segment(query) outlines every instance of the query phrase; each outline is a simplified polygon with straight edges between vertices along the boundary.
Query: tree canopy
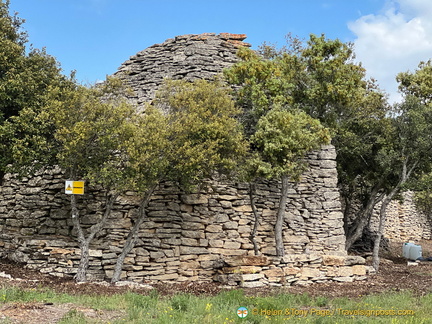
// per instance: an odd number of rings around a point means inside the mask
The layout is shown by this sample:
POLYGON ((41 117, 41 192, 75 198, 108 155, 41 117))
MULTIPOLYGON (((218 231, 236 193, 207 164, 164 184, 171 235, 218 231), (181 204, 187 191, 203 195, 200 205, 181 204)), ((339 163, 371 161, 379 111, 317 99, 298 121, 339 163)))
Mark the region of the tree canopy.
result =
MULTIPOLYGON (((248 136, 253 138, 260 119, 273 109, 278 108, 290 111, 304 111, 311 117, 317 119, 331 131, 332 143, 336 146, 340 185, 349 212, 350 201, 359 200, 366 214, 370 215, 368 205, 375 205, 376 176, 381 172, 375 153, 380 150, 382 131, 387 127, 385 118, 389 111, 385 96, 373 80, 366 79, 365 69, 355 61, 353 46, 337 40, 326 39, 324 35, 318 36, 312 34, 306 44, 291 36, 289 46, 279 50, 269 46, 263 46, 260 54, 245 48, 238 50, 241 61, 225 72, 226 79, 235 86, 235 96, 239 105, 244 108, 243 121, 248 136)), ((364 226, 360 226, 358 232, 362 232, 364 226)))
POLYGON ((307 153, 330 141, 330 136, 328 131, 318 120, 311 117, 302 111, 290 111, 278 109, 272 109, 257 122, 257 130, 251 139, 252 144, 260 154, 262 162, 258 167, 262 177, 273 178, 279 178, 284 175, 296 181, 307 167, 305 160, 304 160, 307 153))
POLYGON ((50 92, 52 88, 69 88, 73 80, 62 75, 59 63, 43 49, 26 48, 27 40, 27 35, 22 29, 23 20, 16 15, 10 16, 9 11, 9 1, 0 1, 0 152, 0 174, 4 173, 8 165, 13 164, 13 169, 25 172, 31 168, 29 160, 40 162, 31 166, 36 168, 48 161, 45 152, 50 149, 47 140, 53 131, 44 121, 44 117, 40 117, 41 108, 47 105, 52 98, 50 92), (14 148, 19 147, 18 151, 24 154, 18 155, 14 148))
POLYGON ((399 73, 396 78, 399 83, 399 89, 405 96, 410 95, 414 96, 424 104, 429 105, 432 103, 432 60, 430 60, 425 62, 424 61, 420 62, 416 71, 412 72, 407 71, 399 73))
POLYGON ((255 148, 254 152, 258 159, 252 159, 252 163, 256 162, 254 173, 269 178, 280 179, 282 184, 281 193, 275 226, 275 232, 276 254, 279 256, 284 256, 284 250, 282 229, 284 220, 289 186, 288 181, 299 181, 301 174, 307 169, 306 154, 330 141, 330 135, 328 129, 322 126, 318 120, 311 117, 303 111, 290 111, 273 108, 265 115, 260 118, 257 124, 257 128, 255 133, 251 138, 251 144, 255 148))
POLYGON ((236 118, 240 111, 235 105, 229 94, 230 90, 219 81, 212 82, 204 80, 198 80, 191 82, 184 80, 167 80, 157 94, 155 105, 166 112, 168 120, 169 137, 172 148, 170 158, 170 166, 167 177, 178 180, 185 188, 205 178, 211 178, 215 171, 226 173, 235 168, 239 159, 246 153, 247 145, 244 139, 241 126, 236 118))

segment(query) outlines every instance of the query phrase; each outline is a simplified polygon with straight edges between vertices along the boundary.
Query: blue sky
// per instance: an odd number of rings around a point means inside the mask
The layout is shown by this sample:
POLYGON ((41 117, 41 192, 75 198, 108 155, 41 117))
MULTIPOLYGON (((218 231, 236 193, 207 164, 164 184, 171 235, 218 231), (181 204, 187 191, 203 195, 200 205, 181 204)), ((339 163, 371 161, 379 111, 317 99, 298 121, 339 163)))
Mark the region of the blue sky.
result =
POLYGON ((291 33, 306 39, 311 33, 319 34, 324 33, 329 38, 338 38, 346 42, 353 42, 356 47, 357 58, 367 68, 369 75, 375 77, 383 88, 390 94, 391 100, 397 100, 395 73, 415 69, 420 60, 427 60, 432 54, 432 21, 432 1, 428 0, 233 0, 203 0, 199 1, 189 0, 11 0, 10 9, 26 20, 23 28, 28 31, 30 43, 37 48, 46 47, 48 53, 57 58, 66 74, 76 69, 78 80, 84 83, 93 83, 115 72, 120 65, 132 55, 156 43, 162 43, 165 39, 184 34, 196 34, 206 32, 244 33, 248 35, 247 41, 255 48, 264 42, 275 43, 280 46, 284 44, 286 34, 291 33))

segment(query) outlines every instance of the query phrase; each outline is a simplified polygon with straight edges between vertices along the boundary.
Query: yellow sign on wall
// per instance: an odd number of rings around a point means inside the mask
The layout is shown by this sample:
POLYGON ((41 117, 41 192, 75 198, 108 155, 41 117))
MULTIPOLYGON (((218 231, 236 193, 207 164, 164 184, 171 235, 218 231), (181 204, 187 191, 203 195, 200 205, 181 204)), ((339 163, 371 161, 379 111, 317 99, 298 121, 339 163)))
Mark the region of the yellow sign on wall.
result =
POLYGON ((65 193, 68 194, 74 194, 83 195, 84 193, 84 181, 66 181, 65 184, 65 193))

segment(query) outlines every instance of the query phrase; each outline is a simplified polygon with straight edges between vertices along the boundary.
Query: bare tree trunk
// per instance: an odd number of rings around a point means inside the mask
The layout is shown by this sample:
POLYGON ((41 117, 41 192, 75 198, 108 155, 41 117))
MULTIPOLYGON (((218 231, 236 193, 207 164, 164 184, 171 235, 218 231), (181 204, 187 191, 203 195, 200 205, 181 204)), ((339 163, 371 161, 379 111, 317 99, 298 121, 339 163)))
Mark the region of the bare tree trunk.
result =
POLYGON ((344 231, 347 238, 348 236, 349 230, 348 226, 349 222, 349 218, 351 214, 351 209, 352 205, 351 203, 351 199, 347 198, 348 197, 343 197, 344 201, 343 219, 344 221, 344 231))
POLYGON ((347 252, 357 240, 362 236, 364 229, 368 224, 374 209, 377 203, 383 199, 384 195, 383 193, 378 195, 378 193, 381 187, 382 186, 378 185, 372 188, 371 192, 370 197, 366 205, 366 206, 360 214, 359 219, 354 230, 349 234, 347 235, 345 248, 346 248, 347 252))
POLYGON ((289 186, 289 179, 287 175, 283 175, 281 180, 282 180, 281 196, 280 198, 275 227, 275 232, 276 254, 279 258, 284 256, 284 248, 283 235, 282 231, 285 212, 288 197, 287 197, 289 186))
POLYGON ((155 184, 148 190, 142 199, 140 205, 137 219, 136 219, 134 224, 130 230, 127 237, 121 253, 120 254, 117 259, 113 275, 111 282, 114 283, 120 280, 121 274, 123 267, 124 261, 127 255, 133 248, 137 240, 140 227, 145 219, 146 215, 146 209, 153 193, 156 188, 157 184, 155 184))
POLYGON ((249 238, 254 248, 254 253, 255 255, 259 255, 259 247, 256 241, 255 236, 256 238, 257 229, 260 223, 260 220, 259 215, 256 208, 254 199, 255 191, 255 183, 250 182, 249 185, 249 194, 250 202, 254 217, 254 224, 253 229, 249 238))
POLYGON ((377 234, 374 240, 373 255, 373 264, 372 264, 376 272, 379 268, 380 259, 379 261, 379 255, 380 245, 384 230, 386 218, 386 210, 388 205, 398 190, 398 188, 394 188, 390 194, 383 200, 380 210, 379 217, 379 224, 377 232, 377 234))
POLYGON ((74 279, 78 282, 86 282, 87 280, 86 275, 89 263, 89 247, 91 242, 96 234, 100 232, 103 228, 112 210, 112 207, 115 201, 119 194, 117 193, 111 195, 107 194, 106 199, 105 211, 103 216, 101 220, 96 224, 92 225, 88 230, 88 235, 86 239, 84 232, 79 219, 79 212, 76 203, 76 197, 72 193, 71 198, 72 220, 75 228, 77 230, 78 240, 80 247, 81 255, 77 273, 74 279))
POLYGON ((76 197, 72 193, 71 198, 72 220, 74 226, 77 231, 77 237, 79 244, 81 252, 81 256, 79 264, 77 273, 75 277, 77 282, 86 282, 86 271, 88 264, 88 246, 86 246, 86 242, 84 233, 79 220, 79 212, 76 203, 76 197), (87 256, 87 261, 86 259, 87 256))
POLYGON ((408 171, 408 158, 406 158, 402 165, 402 169, 399 182, 396 185, 385 199, 382 204, 379 217, 380 217, 379 225, 377 235, 374 240, 373 257, 373 266, 376 271, 378 271, 380 262, 379 257, 379 252, 381 240, 384 230, 386 218, 386 209, 388 205, 395 195, 406 182, 410 177, 412 173, 418 165, 419 161, 415 161, 412 165, 408 171))

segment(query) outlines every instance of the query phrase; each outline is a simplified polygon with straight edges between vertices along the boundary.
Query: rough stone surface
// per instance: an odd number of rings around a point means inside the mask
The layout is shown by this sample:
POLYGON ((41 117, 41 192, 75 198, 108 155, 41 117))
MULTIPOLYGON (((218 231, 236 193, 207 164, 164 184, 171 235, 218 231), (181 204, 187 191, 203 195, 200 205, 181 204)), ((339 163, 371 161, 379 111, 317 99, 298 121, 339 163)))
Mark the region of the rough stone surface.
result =
MULTIPOLYGON (((137 243, 127 257, 121 279, 132 282, 153 281, 220 281, 232 286, 257 287, 269 284, 276 285, 306 284, 316 281, 334 280, 347 281, 364 279, 363 270, 355 267, 365 261, 350 258, 346 255, 341 204, 337 187, 336 152, 333 146, 324 146, 306 157, 309 167, 298 183, 292 183, 286 207, 287 216, 283 225, 284 241, 286 256, 282 258, 275 257, 274 228, 280 193, 280 183, 276 181, 263 181, 257 184, 256 206, 261 219, 256 236, 260 256, 256 257, 250 240, 254 219, 250 205, 247 184, 234 182, 227 179, 209 179, 200 191, 186 194, 173 183, 161 183, 152 197, 147 210, 148 216, 142 225, 137 243), (337 257, 338 262, 327 262, 337 257)), ((0 191, 0 256, 24 262, 27 267, 58 276, 73 276, 77 271, 80 253, 70 214, 69 197, 64 194, 64 177, 61 169, 53 167, 39 172, 32 178, 19 179, 13 174, 5 175, 0 191)), ((135 92, 129 99, 139 105, 149 102, 165 77, 192 80, 198 78, 210 79, 237 61, 236 53, 238 46, 250 46, 244 42, 245 34, 209 34, 177 36, 138 53, 122 64, 117 73, 135 92)), ((105 228, 95 238, 91 245, 88 275, 90 280, 105 279, 112 277, 114 266, 134 218, 138 213, 139 196, 131 191, 117 199, 105 228)), ((88 187, 85 195, 77 197, 83 228, 89 228, 103 214, 103 191, 88 187)))
MULTIPOLYGON (((403 200, 395 200, 390 203, 387 208, 386 219, 386 223, 384 231, 384 237, 397 242, 417 242, 423 239, 429 240, 432 239, 432 220, 431 215, 428 215, 418 210, 415 205, 413 192, 410 191, 403 193, 403 200)), ((379 221, 379 213, 380 203, 375 209, 369 228, 371 232, 377 232, 379 221)))
POLYGON ((184 35, 169 39, 160 44, 156 44, 134 55, 128 60, 121 65, 115 75, 124 81, 135 93, 128 98, 133 102, 140 106, 145 103, 153 100, 156 92, 164 78, 193 80, 198 79, 212 79, 224 69, 229 67, 234 63, 238 61, 236 54, 239 46, 251 47, 249 44, 242 41, 247 37, 243 34, 238 34, 222 33, 218 35, 210 33, 196 35, 184 35))
MULTIPOLYGON (((344 248, 342 215, 337 188, 322 186, 321 162, 327 165, 327 160, 319 160, 318 155, 335 160, 335 149, 331 146, 323 146, 320 151, 312 152, 308 157, 310 168, 303 175, 299 183, 293 184, 289 195, 297 197, 288 199, 286 212, 297 216, 286 220, 283 226, 286 254, 282 259, 274 256, 274 226, 280 191, 280 183, 276 181, 263 181, 257 184, 256 206, 262 217, 256 238, 261 256, 255 256, 249 237, 253 227, 254 218, 249 208, 238 208, 249 204, 248 185, 224 180, 209 180, 200 192, 185 194, 173 183, 162 183, 157 189, 148 206, 148 216, 141 229, 138 242, 126 259, 122 280, 137 282, 148 281, 201 281, 216 280, 232 285, 258 286, 265 284, 290 284, 330 280, 335 276, 340 280, 357 280, 365 275, 364 259, 347 255, 344 248), (327 208, 322 203, 332 201, 335 207, 327 208)), ((0 191, 0 225, 3 229, 0 235, 0 255, 27 263, 27 267, 60 276, 72 276, 76 273, 80 254, 70 216, 69 198, 64 192, 62 171, 52 167, 37 174, 40 179, 37 183, 8 174, 0 191), (33 230, 32 235, 24 235, 23 230, 33 230), (25 188, 38 190, 21 190, 25 188)), ((89 279, 109 279, 112 275, 115 262, 138 208, 139 197, 129 192, 117 200, 105 229, 97 236, 90 249, 89 279)), ((96 219, 101 213, 102 192, 89 187, 85 196, 77 196, 82 219, 96 219)), ((90 220, 84 227, 92 226, 90 220)))

